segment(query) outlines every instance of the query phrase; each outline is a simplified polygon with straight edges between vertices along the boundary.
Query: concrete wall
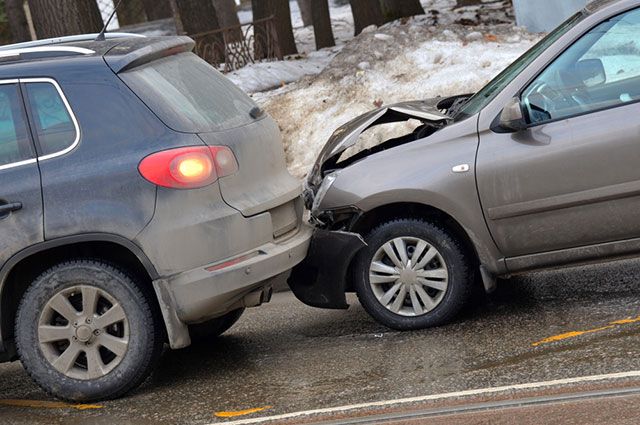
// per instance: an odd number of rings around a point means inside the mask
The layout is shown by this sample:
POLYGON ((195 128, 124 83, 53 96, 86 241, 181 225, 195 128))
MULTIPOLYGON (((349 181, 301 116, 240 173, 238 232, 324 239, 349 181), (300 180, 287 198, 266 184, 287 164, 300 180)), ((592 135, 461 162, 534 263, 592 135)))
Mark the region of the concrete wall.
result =
POLYGON ((531 32, 549 32, 586 5, 588 0, 514 0, 514 7, 516 16, 517 24, 524 27, 531 32))

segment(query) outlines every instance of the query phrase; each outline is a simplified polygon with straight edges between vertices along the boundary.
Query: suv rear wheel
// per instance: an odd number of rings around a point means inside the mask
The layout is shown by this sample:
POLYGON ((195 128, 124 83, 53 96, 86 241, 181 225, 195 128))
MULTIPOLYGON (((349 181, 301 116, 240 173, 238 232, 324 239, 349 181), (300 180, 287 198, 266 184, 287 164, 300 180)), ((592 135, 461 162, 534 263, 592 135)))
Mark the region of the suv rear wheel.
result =
POLYGON ((413 330, 441 325, 451 320, 460 310, 468 298, 473 280, 470 271, 469 263, 461 246, 448 232, 434 224, 415 219, 401 219, 385 223, 372 230, 365 238, 368 246, 359 253, 354 265, 355 279, 355 288, 360 301, 367 312, 383 325, 398 330, 413 330))
POLYGON ((17 316, 15 333, 19 356, 24 366, 33 379, 47 392, 59 398, 76 401, 102 400, 118 397, 141 383, 148 375, 162 351, 163 343, 162 332, 154 318, 150 297, 145 294, 135 279, 110 265, 97 261, 80 260, 59 264, 46 271, 32 283, 21 301, 17 316))

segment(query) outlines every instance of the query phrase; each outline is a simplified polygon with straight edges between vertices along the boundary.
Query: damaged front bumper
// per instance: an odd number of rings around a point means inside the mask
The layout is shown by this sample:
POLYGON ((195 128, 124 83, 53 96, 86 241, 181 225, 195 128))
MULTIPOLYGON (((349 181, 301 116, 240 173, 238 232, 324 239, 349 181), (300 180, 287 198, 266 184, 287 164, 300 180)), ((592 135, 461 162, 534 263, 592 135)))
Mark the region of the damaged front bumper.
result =
POLYGON ((304 261, 294 268, 288 282, 291 289, 297 298, 304 303, 314 307, 332 309, 345 309, 349 307, 345 296, 349 267, 354 257, 367 245, 359 234, 340 231, 334 231, 315 229, 307 256, 304 261))

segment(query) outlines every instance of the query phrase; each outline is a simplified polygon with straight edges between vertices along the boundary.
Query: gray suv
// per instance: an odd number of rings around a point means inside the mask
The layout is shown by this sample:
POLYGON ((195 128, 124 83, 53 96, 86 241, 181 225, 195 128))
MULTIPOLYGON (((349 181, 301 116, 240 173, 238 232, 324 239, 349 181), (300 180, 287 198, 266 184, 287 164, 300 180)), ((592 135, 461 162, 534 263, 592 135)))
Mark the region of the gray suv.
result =
POLYGON ((439 325, 451 320, 469 298, 475 281, 480 279, 489 292, 496 286, 496 279, 518 273, 588 262, 600 262, 640 254, 640 91, 640 0, 594 1, 537 44, 476 94, 390 105, 370 112, 339 128, 322 151, 307 180, 306 201, 319 230, 311 245, 309 258, 292 273, 291 285, 298 298, 311 305, 328 308, 348 308, 344 292, 355 291, 365 309, 382 324, 401 330, 439 325), (357 153, 356 143, 363 132, 377 125, 413 119, 422 121, 413 132, 357 153))
POLYGON ((287 173, 280 133, 276 123, 228 80, 192 53, 193 41, 187 37, 151 38, 111 35, 104 41, 88 41, 83 36, 0 48, 0 330, 0 361, 19 360, 40 386, 57 397, 74 400, 115 398, 139 384, 150 372, 166 341, 173 349, 189 346, 192 336, 217 335, 232 326, 245 308, 259 305, 270 299, 272 282, 302 260, 307 252, 312 230, 302 223, 302 184, 287 173))

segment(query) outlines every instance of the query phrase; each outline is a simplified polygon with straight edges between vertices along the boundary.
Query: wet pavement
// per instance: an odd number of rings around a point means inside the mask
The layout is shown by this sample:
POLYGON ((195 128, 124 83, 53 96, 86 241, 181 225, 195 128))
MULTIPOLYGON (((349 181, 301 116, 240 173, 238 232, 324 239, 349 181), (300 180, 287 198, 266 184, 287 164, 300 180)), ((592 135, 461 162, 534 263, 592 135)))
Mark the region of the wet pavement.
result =
MULTIPOLYGON (((441 328, 409 333, 390 331, 371 320, 353 297, 349 311, 326 311, 304 306, 287 293, 276 294, 270 304, 248 311, 229 333, 208 343, 165 353, 157 371, 143 386, 124 399, 100 403, 90 410, 33 401, 53 402, 31 382, 19 363, 0 365, 0 423, 51 424, 116 423, 123 424, 186 423, 205 424, 274 415, 298 411, 491 387, 640 370, 640 298, 640 260, 632 260, 601 266, 591 266, 515 277, 501 285, 498 292, 489 297, 479 296, 455 323, 441 328), (229 419, 215 416, 227 412, 229 419)), ((548 412, 561 412, 559 423, 583 423, 603 417, 602 406, 622 406, 615 412, 621 423, 636 423, 633 418, 640 415, 637 395, 625 398, 601 399, 549 405, 548 412)), ((459 414, 454 420, 433 423, 513 423, 506 420, 515 410, 509 409, 505 417, 503 410, 459 414)), ((539 414, 523 406, 515 412, 534 423, 539 414)))

